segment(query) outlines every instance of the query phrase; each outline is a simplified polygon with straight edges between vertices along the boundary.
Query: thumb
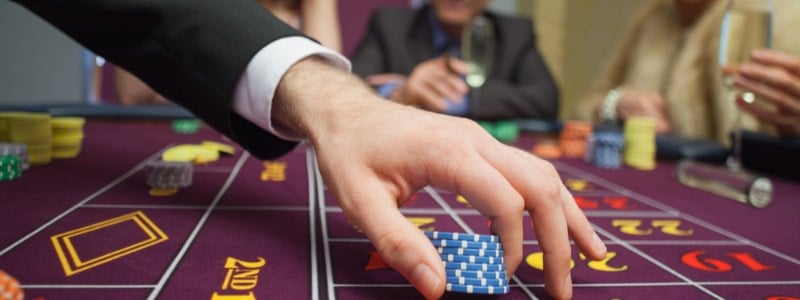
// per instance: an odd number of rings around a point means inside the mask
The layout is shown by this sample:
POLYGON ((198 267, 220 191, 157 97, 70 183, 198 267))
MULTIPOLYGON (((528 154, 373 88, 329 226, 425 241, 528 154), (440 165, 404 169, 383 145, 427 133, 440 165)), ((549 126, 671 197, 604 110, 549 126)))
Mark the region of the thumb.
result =
POLYGON ((460 59, 456 58, 451 58, 450 62, 450 66, 453 70, 456 73, 463 76, 469 73, 469 68, 470 68, 467 64, 467 63, 460 59))
POLYGON ((376 233, 377 239, 370 235, 370 239, 385 262, 401 274, 427 299, 437 299, 441 297, 444 291, 446 279, 443 264, 431 241, 415 226, 398 213, 396 217, 392 217, 393 221, 386 219, 387 223, 392 223, 394 228, 388 232, 376 233))
POLYGON ((342 206, 350 221, 361 228, 370 240, 386 264, 390 266, 400 273, 427 299, 436 299, 441 297, 444 292, 446 280, 443 263, 431 241, 414 225, 403 216, 398 209, 396 200, 391 197, 389 192, 384 188, 385 184, 376 182, 380 180, 362 178, 355 193, 348 193, 352 198, 367 194, 369 198, 359 199, 340 199, 342 206))

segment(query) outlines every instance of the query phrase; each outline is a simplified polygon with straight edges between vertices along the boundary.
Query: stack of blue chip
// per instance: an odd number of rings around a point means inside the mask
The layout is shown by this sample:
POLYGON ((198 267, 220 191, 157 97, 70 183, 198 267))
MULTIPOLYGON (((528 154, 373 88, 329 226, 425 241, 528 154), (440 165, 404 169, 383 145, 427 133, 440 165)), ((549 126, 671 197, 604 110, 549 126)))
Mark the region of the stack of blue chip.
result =
POLYGON ((619 169, 622 165, 621 152, 624 146, 624 139, 622 134, 618 132, 598 132, 593 135, 592 153, 592 159, 596 166, 607 169, 619 169))
POLYGON ((432 242, 439 252, 444 263, 447 277, 446 284, 446 291, 453 292, 475 294, 507 294, 509 289, 505 265, 503 259, 503 252, 498 236, 473 234, 426 231, 426 235, 432 242))

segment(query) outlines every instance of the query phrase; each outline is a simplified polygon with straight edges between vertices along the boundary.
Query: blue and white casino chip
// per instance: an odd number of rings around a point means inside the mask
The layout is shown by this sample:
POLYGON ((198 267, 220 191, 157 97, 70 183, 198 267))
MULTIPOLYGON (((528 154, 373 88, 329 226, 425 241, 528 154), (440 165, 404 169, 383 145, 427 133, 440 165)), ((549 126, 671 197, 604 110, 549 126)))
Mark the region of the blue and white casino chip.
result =
POLYGON ((477 263, 455 262, 449 262, 445 261, 444 263, 445 269, 461 270, 476 271, 482 271, 486 272, 491 271, 505 271, 505 264, 497 264, 477 263))
POLYGON ((496 250, 501 250, 501 246, 499 243, 489 242, 475 242, 467 241, 445 240, 431 240, 435 247, 452 248, 464 248, 473 249, 496 250))
POLYGON ((479 249, 457 248, 437 248, 437 251, 441 254, 449 254, 467 256, 474 256, 495 257, 503 257, 503 250, 491 250, 479 249))
POLYGON ((473 294, 506 294, 510 291, 508 286, 493 287, 495 286, 482 286, 464 285, 452 284, 448 283, 446 286, 446 290, 452 292, 464 293, 473 294))
POLYGON ((504 279, 495 279, 477 278, 455 277, 446 277, 446 283, 449 283, 462 285, 485 286, 496 286, 494 287, 504 286, 508 285, 507 279, 503 278, 504 279))
POLYGON ((433 240, 452 240, 463 241, 482 242, 499 243, 499 237, 494 235, 486 235, 474 234, 451 232, 424 231, 425 235, 429 238, 433 240))
POLYGON ((440 256, 443 261, 459 263, 462 262, 476 264, 503 264, 504 260, 503 257, 492 257, 470 256, 464 256, 449 254, 441 254, 440 256))
POLYGON ((505 271, 495 272, 472 271, 458 270, 446 269, 446 276, 451 277, 478 278, 477 279, 485 278, 483 279, 500 279, 507 280, 507 274, 505 271))

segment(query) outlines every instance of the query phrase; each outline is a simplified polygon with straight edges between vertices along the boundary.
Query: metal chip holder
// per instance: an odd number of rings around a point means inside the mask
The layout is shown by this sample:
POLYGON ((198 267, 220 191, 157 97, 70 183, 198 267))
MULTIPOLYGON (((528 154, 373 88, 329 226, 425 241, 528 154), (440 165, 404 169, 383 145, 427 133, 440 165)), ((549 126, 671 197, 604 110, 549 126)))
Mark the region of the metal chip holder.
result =
POLYGON ((772 202, 773 188, 772 181, 765 177, 743 171, 733 171, 724 167, 712 165, 690 160, 681 160, 676 168, 676 175, 679 181, 685 185, 702 190, 758 208, 763 208, 768 206, 772 202))

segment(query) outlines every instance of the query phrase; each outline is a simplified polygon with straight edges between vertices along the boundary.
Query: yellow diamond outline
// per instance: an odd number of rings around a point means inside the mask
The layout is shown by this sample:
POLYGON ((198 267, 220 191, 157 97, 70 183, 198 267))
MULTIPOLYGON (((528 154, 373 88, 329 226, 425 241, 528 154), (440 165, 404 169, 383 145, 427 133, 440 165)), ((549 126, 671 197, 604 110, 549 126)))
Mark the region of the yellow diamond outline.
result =
POLYGON ((136 211, 121 216, 105 220, 79 228, 52 236, 51 240, 66 276, 71 276, 117 259, 152 246, 165 241, 169 239, 165 233, 141 211, 136 211), (122 223, 128 221, 132 221, 147 234, 148 238, 144 240, 90 259, 86 261, 82 261, 71 241, 71 238, 122 223))

